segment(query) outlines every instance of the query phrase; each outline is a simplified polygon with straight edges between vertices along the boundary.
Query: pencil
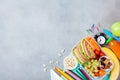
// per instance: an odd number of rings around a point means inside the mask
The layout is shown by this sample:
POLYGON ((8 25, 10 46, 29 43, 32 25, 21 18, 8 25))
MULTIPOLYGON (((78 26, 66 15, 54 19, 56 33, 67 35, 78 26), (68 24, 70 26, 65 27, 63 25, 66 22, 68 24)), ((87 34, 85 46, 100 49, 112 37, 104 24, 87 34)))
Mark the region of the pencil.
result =
POLYGON ((55 71, 68 80, 73 80, 73 78, 71 77, 60 69, 61 68, 54 68, 55 71))

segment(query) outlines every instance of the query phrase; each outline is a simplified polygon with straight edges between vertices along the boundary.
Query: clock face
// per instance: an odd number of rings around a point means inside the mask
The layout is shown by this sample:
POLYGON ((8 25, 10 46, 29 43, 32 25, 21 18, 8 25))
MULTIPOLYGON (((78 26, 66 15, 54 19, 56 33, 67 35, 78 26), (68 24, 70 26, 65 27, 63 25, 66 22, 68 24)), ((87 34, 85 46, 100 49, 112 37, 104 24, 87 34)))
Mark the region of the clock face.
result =
POLYGON ((106 40, 104 36, 98 36, 97 38, 97 42, 101 45, 105 44, 106 40))

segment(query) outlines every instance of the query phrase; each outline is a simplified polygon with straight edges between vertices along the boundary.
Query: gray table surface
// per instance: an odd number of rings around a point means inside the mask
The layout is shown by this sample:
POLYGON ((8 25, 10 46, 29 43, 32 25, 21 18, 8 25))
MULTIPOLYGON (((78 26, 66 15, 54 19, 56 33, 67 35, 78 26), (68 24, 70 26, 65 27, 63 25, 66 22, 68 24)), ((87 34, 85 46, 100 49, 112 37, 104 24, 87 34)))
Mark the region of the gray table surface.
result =
POLYGON ((110 29, 110 27, 114 22, 119 21, 120 21, 120 0, 0 0, 0 80, 50 80, 50 75, 49 71, 51 67, 55 65, 61 67, 62 67, 62 60, 65 56, 69 54, 72 48, 81 38, 86 36, 85 31, 87 29, 94 23, 96 24, 100 22, 103 28, 104 27, 110 29), (51 60, 55 61, 60 59, 60 63, 61 64, 56 65, 54 62, 54 65, 49 64, 50 59, 51 60), (62 59, 59 58, 57 54, 59 53, 61 49, 65 49, 65 52, 61 58, 62 59), (47 72, 43 72, 43 64, 47 64, 47 72))

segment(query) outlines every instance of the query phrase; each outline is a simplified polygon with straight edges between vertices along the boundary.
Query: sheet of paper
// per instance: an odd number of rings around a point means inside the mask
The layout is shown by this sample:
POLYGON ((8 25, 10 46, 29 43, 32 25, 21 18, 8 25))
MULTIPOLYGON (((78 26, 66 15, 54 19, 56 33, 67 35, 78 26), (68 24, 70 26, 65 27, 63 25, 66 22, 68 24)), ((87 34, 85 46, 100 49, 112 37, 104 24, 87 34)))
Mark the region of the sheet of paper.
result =
POLYGON ((51 76, 51 80, 63 80, 55 71, 51 69, 50 72, 51 76))

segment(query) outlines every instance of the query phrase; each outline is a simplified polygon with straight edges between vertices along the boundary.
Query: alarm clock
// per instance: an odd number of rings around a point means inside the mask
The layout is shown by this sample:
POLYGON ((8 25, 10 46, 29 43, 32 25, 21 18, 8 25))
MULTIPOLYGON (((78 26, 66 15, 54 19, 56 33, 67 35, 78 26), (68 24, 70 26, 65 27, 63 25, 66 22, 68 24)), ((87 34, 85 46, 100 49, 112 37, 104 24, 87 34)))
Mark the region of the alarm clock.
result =
POLYGON ((100 33, 95 35, 94 37, 98 44, 101 46, 105 45, 107 38, 107 36, 103 33, 102 32, 100 33))

